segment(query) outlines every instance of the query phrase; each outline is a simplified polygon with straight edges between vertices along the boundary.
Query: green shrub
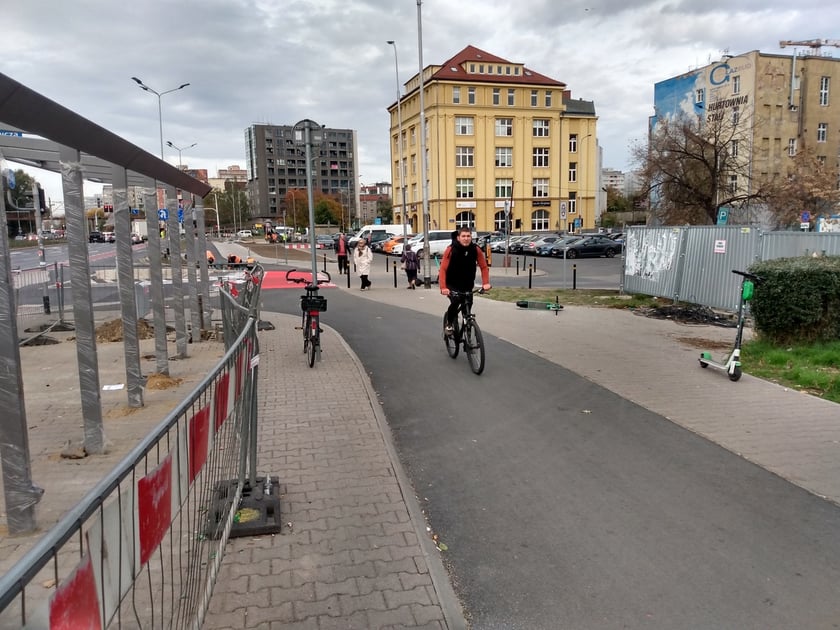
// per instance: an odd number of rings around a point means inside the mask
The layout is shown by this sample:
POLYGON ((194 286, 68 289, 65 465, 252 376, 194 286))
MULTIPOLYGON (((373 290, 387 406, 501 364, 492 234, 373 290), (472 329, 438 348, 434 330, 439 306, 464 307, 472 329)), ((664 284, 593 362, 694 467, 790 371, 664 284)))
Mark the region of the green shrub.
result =
POLYGON ((824 342, 840 339, 840 257, 802 257, 764 261, 752 265, 749 271, 765 279, 756 288, 751 307, 756 329, 764 339, 779 344, 824 342))

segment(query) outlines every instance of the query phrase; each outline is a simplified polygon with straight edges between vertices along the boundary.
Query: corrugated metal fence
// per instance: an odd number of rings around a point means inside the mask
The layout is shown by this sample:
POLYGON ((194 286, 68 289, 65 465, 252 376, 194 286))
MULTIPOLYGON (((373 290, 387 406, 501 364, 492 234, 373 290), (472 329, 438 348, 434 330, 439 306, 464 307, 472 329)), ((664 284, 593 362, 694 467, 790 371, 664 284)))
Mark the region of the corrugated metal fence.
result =
POLYGON ((625 240, 625 256, 622 285, 624 290, 631 293, 640 293, 732 311, 738 308, 740 278, 730 272, 734 269, 745 270, 756 261, 813 255, 840 256, 840 233, 780 232, 766 232, 755 228, 734 226, 635 227, 627 228, 625 240))

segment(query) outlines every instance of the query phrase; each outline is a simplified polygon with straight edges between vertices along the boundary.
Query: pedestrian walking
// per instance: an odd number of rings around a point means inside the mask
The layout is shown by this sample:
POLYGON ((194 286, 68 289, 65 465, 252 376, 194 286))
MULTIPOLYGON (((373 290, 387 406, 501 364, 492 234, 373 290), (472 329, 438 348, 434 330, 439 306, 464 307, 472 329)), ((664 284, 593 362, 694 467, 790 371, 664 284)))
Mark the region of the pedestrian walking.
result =
POLYGON ((419 259, 417 253, 412 250, 411 244, 405 243, 404 252, 401 258, 401 263, 406 275, 408 283, 407 289, 415 290, 416 286, 417 276, 419 268, 419 259))
POLYGON ((348 254, 348 246, 346 236, 341 232, 335 242, 335 247, 337 255, 338 266, 339 274, 349 273, 348 254))
POLYGON ((371 265, 373 257, 372 252, 365 239, 363 238, 358 241, 354 254, 354 261, 357 273, 359 274, 361 282, 360 290, 370 289, 371 283, 368 277, 370 272, 371 265))

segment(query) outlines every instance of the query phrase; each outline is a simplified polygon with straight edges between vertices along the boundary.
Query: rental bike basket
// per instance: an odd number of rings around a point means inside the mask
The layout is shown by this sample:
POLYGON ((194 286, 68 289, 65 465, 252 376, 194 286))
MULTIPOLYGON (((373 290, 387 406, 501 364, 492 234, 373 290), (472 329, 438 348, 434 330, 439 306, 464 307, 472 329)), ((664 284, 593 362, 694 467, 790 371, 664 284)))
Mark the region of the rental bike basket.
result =
POLYGON ((327 298, 323 296, 317 295, 311 296, 303 295, 301 298, 301 307, 302 311, 310 311, 327 312, 327 298))

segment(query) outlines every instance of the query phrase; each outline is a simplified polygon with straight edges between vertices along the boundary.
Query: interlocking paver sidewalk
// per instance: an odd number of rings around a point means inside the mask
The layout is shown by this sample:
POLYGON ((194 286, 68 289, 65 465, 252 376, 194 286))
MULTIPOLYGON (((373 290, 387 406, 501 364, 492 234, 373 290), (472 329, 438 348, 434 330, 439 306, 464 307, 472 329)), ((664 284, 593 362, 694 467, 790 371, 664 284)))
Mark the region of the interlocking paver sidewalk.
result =
POLYGON ((425 531, 423 515, 400 466, 384 418, 364 370, 354 353, 333 330, 324 325, 322 361, 311 370, 305 362, 300 334, 294 330, 298 317, 262 312, 261 319, 271 321, 276 329, 260 332, 259 418, 259 475, 279 476, 284 530, 278 535, 236 538, 229 543, 204 628, 360 628, 466 628, 463 615, 435 547, 425 531))

